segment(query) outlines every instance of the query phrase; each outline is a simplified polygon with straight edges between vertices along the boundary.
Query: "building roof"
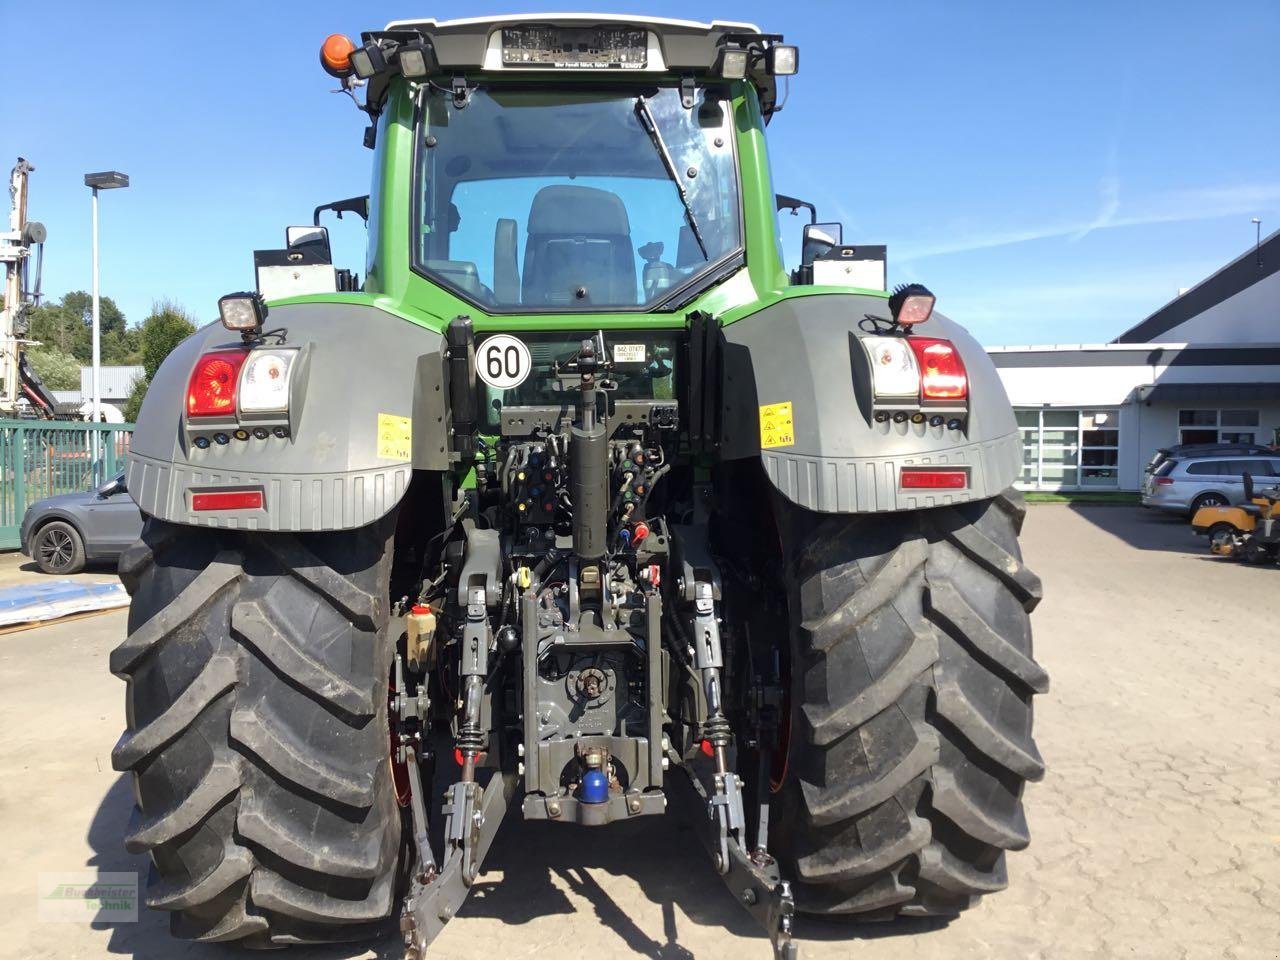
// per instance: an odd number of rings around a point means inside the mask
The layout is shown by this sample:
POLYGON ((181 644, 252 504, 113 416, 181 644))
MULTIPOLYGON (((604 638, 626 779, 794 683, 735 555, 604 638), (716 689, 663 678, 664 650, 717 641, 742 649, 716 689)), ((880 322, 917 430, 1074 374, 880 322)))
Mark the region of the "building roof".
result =
POLYGON ((1208 278, 1168 303, 1116 338, 1115 343, 1143 343, 1156 340, 1174 328, 1220 304, 1280 270, 1280 231, 1276 231, 1264 239, 1256 250, 1251 248, 1208 278))
POLYGON ((1084 344, 990 347, 985 349, 997 368, 1033 368, 1123 366, 1241 366, 1280 365, 1280 343, 1241 344, 1237 343, 1174 343, 1140 342, 1136 343, 1084 344))
POLYGON ((1204 406, 1245 405, 1267 405, 1280 404, 1280 383, 1268 381, 1264 382, 1227 382, 1159 383, 1137 387, 1137 400, 1148 404, 1161 403, 1175 403, 1204 406))
MULTIPOLYGON (((132 365, 128 366, 100 366, 100 395, 105 398, 125 398, 129 396, 136 381, 145 376, 145 368, 141 365, 132 365)), ((92 398, 92 366, 81 366, 80 371, 81 386, 80 393, 83 398, 92 398)))

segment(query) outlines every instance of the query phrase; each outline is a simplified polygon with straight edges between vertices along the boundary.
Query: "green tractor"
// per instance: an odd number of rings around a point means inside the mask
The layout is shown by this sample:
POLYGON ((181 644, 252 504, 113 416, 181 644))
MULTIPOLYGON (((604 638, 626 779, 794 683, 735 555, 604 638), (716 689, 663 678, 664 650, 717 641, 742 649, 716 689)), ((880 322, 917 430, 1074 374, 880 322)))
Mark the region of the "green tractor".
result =
POLYGON ((787 958, 796 914, 869 920, 953 915, 1006 884, 1005 852, 1028 844, 1022 789, 1045 770, 1032 737, 1032 697, 1048 684, 1033 656, 1028 619, 1041 585, 1020 559, 1020 434, 987 354, 919 285, 886 291, 884 247, 844 243, 838 224, 807 224, 801 265, 789 275, 781 255, 777 211, 814 208, 773 191, 764 133, 799 50, 749 24, 561 15, 394 23, 361 39, 328 38, 320 58, 370 119, 371 194, 320 207, 368 220, 365 277, 334 267, 324 227, 290 227, 285 249, 257 251, 258 292, 224 296, 220 316, 170 355, 150 386, 131 445, 126 483, 148 521, 120 568, 132 597, 128 636, 110 660, 127 685, 127 727, 112 760, 133 775, 138 809, 125 846, 154 860, 147 905, 169 912, 175 936, 258 947, 370 937, 396 925, 416 958, 462 905, 505 816, 592 827, 664 814, 675 791, 700 805, 710 863, 787 958))

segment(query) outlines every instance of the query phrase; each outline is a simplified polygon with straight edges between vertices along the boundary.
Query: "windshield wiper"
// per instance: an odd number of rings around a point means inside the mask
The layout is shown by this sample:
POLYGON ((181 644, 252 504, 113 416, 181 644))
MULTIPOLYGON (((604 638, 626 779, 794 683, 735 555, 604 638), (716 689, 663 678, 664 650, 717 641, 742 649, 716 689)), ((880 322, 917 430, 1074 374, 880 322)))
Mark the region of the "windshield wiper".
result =
POLYGON ((686 220, 705 260, 710 260, 709 255, 685 188, 644 96, 640 95, 636 99, 635 110, 636 114, 657 150, 671 181, 675 186, 685 212, 686 220))

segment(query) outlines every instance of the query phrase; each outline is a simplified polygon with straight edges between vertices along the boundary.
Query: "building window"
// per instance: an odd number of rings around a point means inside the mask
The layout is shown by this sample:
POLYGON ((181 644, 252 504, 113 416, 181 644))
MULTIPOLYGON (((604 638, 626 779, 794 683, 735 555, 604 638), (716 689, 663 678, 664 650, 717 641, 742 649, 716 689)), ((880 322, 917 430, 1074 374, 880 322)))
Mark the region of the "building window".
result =
POLYGON ((1113 410, 1022 409, 1015 411, 1023 446, 1023 466, 1019 484, 1030 489, 1114 488, 1119 484, 1118 468, 1119 434, 1118 413, 1113 410))
POLYGON ((1235 409, 1191 409, 1179 411, 1179 442, 1183 444, 1254 443, 1257 438, 1256 429, 1260 423, 1259 410, 1235 409))
POLYGON ((1119 437, 1118 413, 1112 411, 1082 411, 1080 420, 1081 434, 1081 487, 1117 487, 1119 483, 1118 467, 1119 437))

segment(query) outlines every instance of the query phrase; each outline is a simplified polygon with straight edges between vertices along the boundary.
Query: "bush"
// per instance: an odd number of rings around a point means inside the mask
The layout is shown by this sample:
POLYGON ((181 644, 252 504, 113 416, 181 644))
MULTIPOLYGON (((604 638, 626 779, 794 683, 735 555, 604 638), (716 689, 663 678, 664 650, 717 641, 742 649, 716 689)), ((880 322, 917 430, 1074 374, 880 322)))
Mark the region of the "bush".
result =
POLYGON ((148 381, 153 378, 161 363, 178 344, 195 332, 196 326, 189 314, 179 305, 171 301, 160 301, 153 305, 153 312, 142 324, 142 361, 148 381))
POLYGON ((25 351, 25 356, 48 390, 79 390, 81 382, 80 377, 80 361, 73 355, 53 347, 37 347, 25 351))
POLYGON ((135 382, 123 408, 123 415, 127 423, 136 423, 144 397, 149 386, 149 379, 141 375, 135 382))

